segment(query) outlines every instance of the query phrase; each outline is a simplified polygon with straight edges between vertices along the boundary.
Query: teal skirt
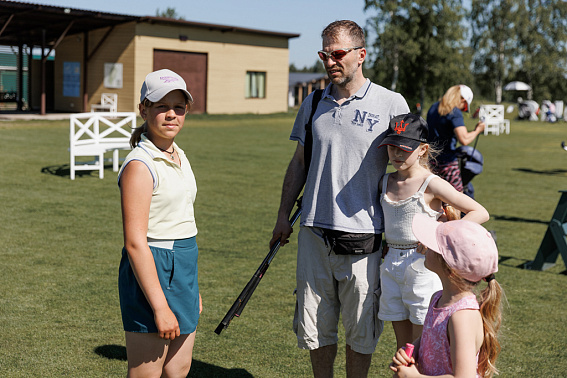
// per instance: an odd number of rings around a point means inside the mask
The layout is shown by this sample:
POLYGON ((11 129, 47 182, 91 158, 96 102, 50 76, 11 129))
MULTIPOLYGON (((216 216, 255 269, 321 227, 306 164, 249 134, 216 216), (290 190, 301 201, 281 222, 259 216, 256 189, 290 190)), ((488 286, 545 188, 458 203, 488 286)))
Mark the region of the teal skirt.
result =
MULTIPOLYGON (((181 334, 189 334, 195 332, 199 317, 199 293, 197 267, 198 249, 195 237, 185 239, 175 240, 171 249, 149 246, 154 258, 160 283, 170 308, 175 315, 179 324, 181 334)), ((120 304, 124 329, 128 332, 154 333, 158 332, 154 319, 154 314, 143 292, 138 283, 130 264, 127 251, 123 247, 119 271, 119 288, 120 304)))

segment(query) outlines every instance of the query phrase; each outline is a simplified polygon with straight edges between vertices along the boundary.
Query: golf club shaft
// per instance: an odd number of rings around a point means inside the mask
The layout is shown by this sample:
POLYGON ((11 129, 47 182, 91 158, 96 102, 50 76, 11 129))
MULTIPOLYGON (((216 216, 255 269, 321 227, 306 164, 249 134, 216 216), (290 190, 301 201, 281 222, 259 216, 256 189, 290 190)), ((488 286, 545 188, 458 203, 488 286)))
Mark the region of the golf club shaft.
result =
MULTIPOLYGON (((220 335, 223 329, 227 328, 234 316, 240 316, 243 310, 259 283, 279 249, 281 244, 281 240, 278 240, 272 247, 260 266, 242 291, 214 332, 220 335)), ((290 219, 291 226, 293 226, 301 214, 301 197, 297 202, 297 209, 290 219)))

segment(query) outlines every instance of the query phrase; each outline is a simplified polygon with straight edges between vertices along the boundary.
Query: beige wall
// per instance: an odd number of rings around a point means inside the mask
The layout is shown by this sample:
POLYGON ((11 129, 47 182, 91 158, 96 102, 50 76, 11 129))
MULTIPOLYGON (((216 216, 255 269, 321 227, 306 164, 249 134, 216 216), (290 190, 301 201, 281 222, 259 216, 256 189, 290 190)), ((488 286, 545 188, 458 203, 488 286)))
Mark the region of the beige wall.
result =
MULTIPOLYGON (((89 107, 84 111, 90 111, 90 105, 99 103, 101 92, 118 93, 118 111, 136 111, 139 100, 139 91, 146 75, 153 70, 153 49, 187 52, 205 53, 208 55, 207 90, 207 113, 213 114, 226 113, 270 113, 287 111, 287 99, 289 70, 288 41, 286 37, 241 32, 212 30, 182 25, 169 25, 142 23, 129 23, 115 28, 89 61, 89 80, 88 85, 89 107), (245 99, 246 71, 266 72, 266 97, 262 99, 255 98, 245 99), (104 63, 123 63, 123 89, 108 89, 103 87, 104 71, 104 63), (187 36, 187 41, 180 41, 180 35, 187 36)), ((83 111, 82 86, 80 98, 63 97, 63 61, 78 61, 83 69, 83 35, 73 35, 65 38, 57 49, 55 63, 55 110, 77 112, 83 111)), ((109 29, 100 29, 89 33, 89 52, 93 50, 109 29)))
POLYGON ((208 54, 207 93, 207 113, 213 114, 226 113, 270 113, 287 111, 287 97, 289 74, 288 38, 241 33, 212 31, 189 27, 183 28, 160 25, 138 24, 136 40, 136 80, 141 84, 146 76, 153 68, 153 50, 155 49, 204 53, 208 54), (266 72, 266 98, 259 98, 245 99, 246 71, 266 72), (188 36, 188 41, 179 41, 179 34, 188 36))
POLYGON ((83 56, 85 34, 80 34, 66 37, 57 48, 55 59, 55 110, 77 112, 90 111, 90 105, 100 103, 101 93, 118 93, 118 111, 133 111, 137 108, 131 106, 133 101, 134 57, 133 41, 135 28, 133 23, 115 27, 96 51, 94 51, 106 34, 109 28, 99 29, 88 33, 88 51, 92 55, 88 63, 88 81, 87 86, 88 104, 87 109, 83 109, 83 73, 84 65, 83 56), (63 97, 63 66, 66 61, 81 62, 81 84, 79 97, 63 97), (123 88, 105 88, 103 84, 104 80, 104 63, 123 63, 123 88))

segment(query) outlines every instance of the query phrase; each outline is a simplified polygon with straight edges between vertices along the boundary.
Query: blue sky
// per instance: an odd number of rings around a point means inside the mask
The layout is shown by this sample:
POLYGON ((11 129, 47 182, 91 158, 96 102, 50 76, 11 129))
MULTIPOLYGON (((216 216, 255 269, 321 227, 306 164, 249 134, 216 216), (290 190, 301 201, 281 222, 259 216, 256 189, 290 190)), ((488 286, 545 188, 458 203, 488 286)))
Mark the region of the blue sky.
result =
POLYGON ((178 14, 189 21, 212 23, 272 31, 301 34, 299 38, 291 39, 289 43, 290 51, 290 62, 298 67, 311 66, 317 61, 316 51, 321 48, 320 32, 330 22, 340 19, 351 19, 363 27, 368 17, 363 10, 365 0, 205 0, 166 0, 160 1, 148 0, 125 1, 121 0, 19 0, 23 2, 41 4, 132 15, 147 16, 154 16, 157 9, 164 10, 168 7, 175 8, 178 14))

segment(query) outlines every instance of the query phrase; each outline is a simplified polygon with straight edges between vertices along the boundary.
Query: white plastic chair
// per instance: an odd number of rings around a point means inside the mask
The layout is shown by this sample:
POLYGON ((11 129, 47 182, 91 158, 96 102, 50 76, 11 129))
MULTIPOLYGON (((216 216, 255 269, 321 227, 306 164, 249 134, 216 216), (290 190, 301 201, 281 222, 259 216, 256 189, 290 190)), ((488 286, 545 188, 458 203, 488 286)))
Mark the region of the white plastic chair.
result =
POLYGON ((102 110, 104 111, 117 113, 117 94, 113 93, 102 93, 101 96, 101 104, 95 104, 91 105, 91 112, 94 112, 98 110, 102 110))
POLYGON ((70 119, 70 176, 71 180, 75 180, 75 172, 78 170, 98 170, 100 179, 104 179, 104 154, 109 151, 113 151, 113 171, 118 171, 119 159, 119 150, 131 149, 129 142, 131 134, 136 126, 136 113, 132 112, 120 113, 96 112, 98 113, 89 113, 71 114, 70 119), (89 162, 76 162, 76 156, 93 156, 96 160, 89 162))
POLYGON ((495 135, 499 135, 504 132, 509 135, 510 131, 510 121, 504 118, 505 112, 504 105, 482 105, 479 112, 479 118, 484 118, 484 122, 486 126, 484 130, 484 134, 487 135, 491 133, 495 135))

